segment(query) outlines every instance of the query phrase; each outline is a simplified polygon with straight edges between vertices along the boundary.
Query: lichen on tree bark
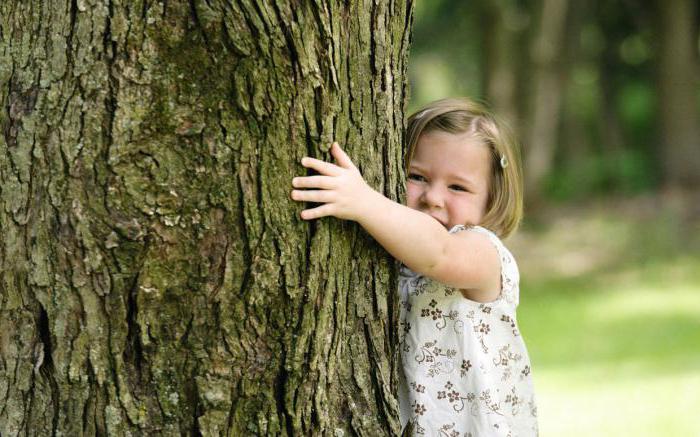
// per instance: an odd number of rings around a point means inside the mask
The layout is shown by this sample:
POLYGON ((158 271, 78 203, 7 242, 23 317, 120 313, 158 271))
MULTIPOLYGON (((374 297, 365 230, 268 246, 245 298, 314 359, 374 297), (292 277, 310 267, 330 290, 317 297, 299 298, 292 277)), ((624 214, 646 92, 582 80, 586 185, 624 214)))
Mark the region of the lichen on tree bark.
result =
POLYGON ((390 435, 398 432, 397 404, 393 396, 397 382, 395 277, 393 261, 354 224, 329 219, 307 224, 298 219, 300 208, 289 199, 291 177, 303 171, 298 162, 304 154, 328 159, 327 147, 334 138, 345 144, 370 184, 394 199, 401 197, 401 136, 406 95, 405 70, 411 23, 411 2, 375 1, 86 1, 11 1, 0 4, 0 269, 0 435, 122 435, 127 434, 278 435, 335 434, 390 435))

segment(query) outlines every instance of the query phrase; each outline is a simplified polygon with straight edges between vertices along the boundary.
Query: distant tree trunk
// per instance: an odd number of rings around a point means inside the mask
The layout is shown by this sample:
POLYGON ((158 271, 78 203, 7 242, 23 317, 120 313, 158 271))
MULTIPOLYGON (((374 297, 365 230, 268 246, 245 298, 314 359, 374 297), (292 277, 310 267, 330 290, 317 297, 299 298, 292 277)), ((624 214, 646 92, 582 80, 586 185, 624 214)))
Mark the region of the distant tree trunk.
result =
POLYGON ((664 182, 669 187, 700 187, 700 116, 698 106, 698 94, 699 78, 697 38, 697 32, 694 28, 697 24, 697 0, 670 0, 657 2, 660 33, 658 72, 658 89, 660 124, 660 153, 664 182))
POLYGON ((397 384, 395 278, 392 260, 354 224, 330 219, 308 224, 297 219, 301 207, 289 200, 291 178, 303 172, 298 160, 305 154, 328 158, 327 148, 333 138, 343 142, 371 185, 393 198, 399 198, 402 161, 401 136, 406 95, 405 72, 413 2, 307 2, 243 1, 4 1, 0 2, 0 316, 0 436, 23 435, 391 435, 400 429, 394 393, 397 384))
POLYGON ((561 63, 562 50, 564 46, 568 6, 568 0, 542 0, 539 13, 538 31, 534 38, 531 51, 533 65, 529 116, 525 128, 528 132, 524 141, 525 182, 529 201, 535 202, 540 198, 543 180, 551 170, 557 141, 564 87, 561 63))
POLYGON ((518 101, 520 96, 518 92, 519 86, 523 84, 521 79, 523 66, 519 54, 520 42, 524 37, 528 18, 526 14, 515 1, 486 1, 478 3, 483 21, 482 27, 484 44, 483 57, 483 75, 484 93, 496 112, 512 126, 514 130, 519 131, 519 124, 520 118, 518 101))

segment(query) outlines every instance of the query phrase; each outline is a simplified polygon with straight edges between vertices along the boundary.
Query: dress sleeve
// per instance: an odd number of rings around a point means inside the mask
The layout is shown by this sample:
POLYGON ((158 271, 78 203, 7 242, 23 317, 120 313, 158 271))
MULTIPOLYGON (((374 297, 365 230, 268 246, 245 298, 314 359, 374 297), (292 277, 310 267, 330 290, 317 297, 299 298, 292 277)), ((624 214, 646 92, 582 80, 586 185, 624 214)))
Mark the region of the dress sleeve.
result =
POLYGON ((501 265, 501 293, 498 299, 504 299, 513 305, 517 306, 519 299, 519 271, 517 265, 513 256, 498 237, 491 231, 485 228, 478 226, 466 227, 459 225, 452 228, 449 232, 453 233, 465 230, 477 232, 486 235, 495 247, 498 253, 501 265))

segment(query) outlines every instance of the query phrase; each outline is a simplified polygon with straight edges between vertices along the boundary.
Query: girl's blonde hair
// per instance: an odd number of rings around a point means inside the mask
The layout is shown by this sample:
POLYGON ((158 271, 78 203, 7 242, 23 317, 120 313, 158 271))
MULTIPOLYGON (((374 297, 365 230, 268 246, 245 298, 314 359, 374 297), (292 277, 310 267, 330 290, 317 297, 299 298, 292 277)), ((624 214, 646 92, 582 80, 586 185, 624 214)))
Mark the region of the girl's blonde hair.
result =
POLYGON ((480 225, 494 231, 500 238, 505 238, 516 230, 522 218, 523 212, 523 184, 522 167, 519 149, 513 136, 506 124, 489 112, 484 106, 465 98, 438 100, 427 105, 410 116, 407 123, 407 152, 405 162, 407 172, 418 141, 423 133, 438 131, 454 134, 468 133, 482 141, 491 151, 491 177, 486 212, 480 225))

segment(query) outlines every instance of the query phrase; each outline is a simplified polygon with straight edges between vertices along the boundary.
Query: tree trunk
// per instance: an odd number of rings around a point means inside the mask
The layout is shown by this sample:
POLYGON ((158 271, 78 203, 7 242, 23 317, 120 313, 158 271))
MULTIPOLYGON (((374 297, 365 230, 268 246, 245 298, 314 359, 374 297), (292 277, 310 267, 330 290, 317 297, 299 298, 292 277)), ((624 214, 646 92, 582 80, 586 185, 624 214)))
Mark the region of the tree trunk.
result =
POLYGON ((403 110, 406 102, 405 72, 413 2, 358 1, 354 2, 214 1, 8 1, 0 2, 0 270, 0 436, 43 435, 385 435, 398 433, 395 278, 393 261, 357 225, 328 218, 311 224, 297 219, 301 206, 289 200, 292 177, 304 171, 298 162, 304 154, 328 159, 327 147, 334 138, 345 144, 369 183, 395 200, 401 195, 403 110))
POLYGON ((658 70, 658 90, 660 118, 660 154, 664 181, 668 188, 700 188, 700 115, 698 107, 698 67, 697 34, 695 30, 697 14, 697 2, 693 0, 671 0, 657 3, 660 31, 660 40, 658 70))
POLYGON ((519 89, 522 84, 523 64, 520 54, 521 42, 526 36, 528 18, 527 13, 516 1, 483 1, 478 3, 482 23, 483 43, 482 59, 483 63, 482 83, 484 84, 484 94, 495 110, 518 134, 521 120, 518 102, 520 96, 519 89))
MULTIPOLYGON (((559 135, 559 147, 554 153, 553 166, 561 168, 570 168, 574 166, 578 166, 592 154, 595 134, 591 135, 591 130, 596 128, 595 123, 590 120, 590 116, 584 114, 572 101, 573 94, 566 91, 570 86, 570 78, 576 67, 584 55, 581 44, 581 32, 595 4, 588 2, 570 2, 568 6, 568 17, 564 36, 561 60, 563 75, 567 78, 562 85, 561 128, 559 135)), ((581 85, 574 85, 572 89, 581 85)))
POLYGON ((541 0, 537 30, 531 49, 533 66, 531 90, 532 88, 530 114, 526 128, 528 132, 525 138, 524 156, 525 184, 529 201, 536 204, 541 195, 542 182, 550 171, 554 160, 558 135, 564 85, 560 61, 563 54, 567 17, 567 13, 570 6, 568 0, 541 0))

